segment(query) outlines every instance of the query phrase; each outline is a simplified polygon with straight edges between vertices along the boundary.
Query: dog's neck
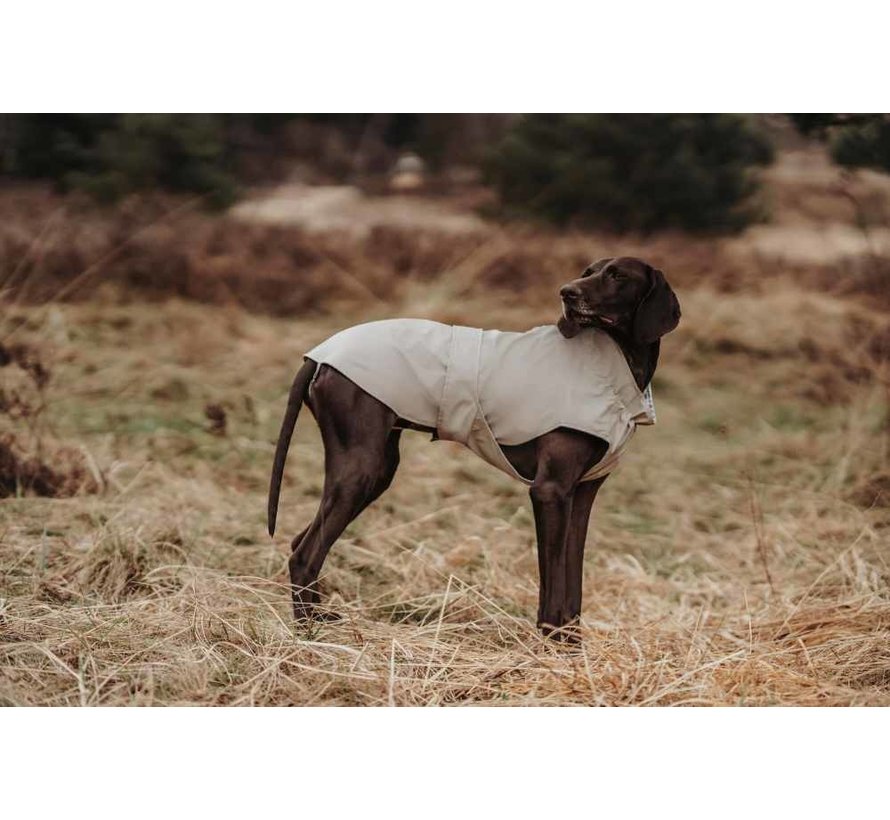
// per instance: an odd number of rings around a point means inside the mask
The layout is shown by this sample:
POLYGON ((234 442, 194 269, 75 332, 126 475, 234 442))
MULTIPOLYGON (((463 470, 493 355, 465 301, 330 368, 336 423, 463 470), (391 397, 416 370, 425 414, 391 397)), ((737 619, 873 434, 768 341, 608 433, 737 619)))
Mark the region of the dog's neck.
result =
POLYGON ((660 350, 660 340, 650 343, 641 343, 634 341, 631 335, 623 332, 619 329, 603 329, 614 340, 621 350, 633 375, 638 388, 642 391, 649 385, 656 369, 660 350))

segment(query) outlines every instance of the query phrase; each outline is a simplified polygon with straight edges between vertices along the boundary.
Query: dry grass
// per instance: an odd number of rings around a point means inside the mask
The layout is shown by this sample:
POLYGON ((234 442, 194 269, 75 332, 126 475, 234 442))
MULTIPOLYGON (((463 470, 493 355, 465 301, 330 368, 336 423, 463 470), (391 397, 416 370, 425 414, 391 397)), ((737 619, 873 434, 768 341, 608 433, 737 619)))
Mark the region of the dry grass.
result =
MULTIPOLYGON (((622 468, 608 481, 597 502, 586 557, 582 647, 573 651, 541 641, 534 627, 537 584, 532 520, 524 489, 457 446, 406 433, 400 470, 391 490, 350 527, 327 561, 324 581, 329 603, 345 620, 306 629, 290 622, 286 575, 287 539, 313 515, 322 483, 320 442, 311 415, 302 416, 291 452, 275 544, 264 533, 265 491, 284 395, 303 350, 345 324, 386 315, 425 316, 488 326, 525 327, 552 319, 552 295, 584 238, 492 231, 491 235, 438 246, 428 237, 378 233, 361 284, 381 293, 360 294, 340 271, 326 308, 288 320, 248 313, 239 305, 205 305, 183 300, 119 303, 119 293, 77 304, 7 304, 0 333, 38 353, 53 375, 46 388, 48 437, 79 449, 96 474, 101 492, 58 499, 21 495, 0 501, 0 701, 7 704, 84 705, 163 704, 518 704, 890 705, 890 412, 888 400, 890 321, 864 298, 813 291, 795 267, 764 268, 720 244, 669 235, 646 240, 593 237, 589 256, 616 243, 661 262, 679 286, 685 321, 665 342, 655 388, 660 425, 639 433, 622 468), (419 272, 422 258, 449 271, 435 280, 419 272)), ((0 431, 20 428, 0 414, 0 431)))
MULTIPOLYGON (((285 538, 271 545, 263 532, 264 494, 281 400, 301 350, 330 331, 342 319, 285 322, 176 302, 156 309, 86 305, 57 309, 56 378, 51 395, 56 434, 84 445, 105 473, 106 493, 63 500, 17 497, 0 506, 3 605, 0 698, 11 704, 227 703, 431 704, 460 703, 523 704, 890 704, 890 596, 887 591, 888 476, 886 391, 875 377, 846 380, 825 357, 850 329, 877 328, 881 318, 853 305, 785 292, 760 300, 699 290, 682 294, 688 321, 666 345, 657 392, 661 425, 639 435, 628 461, 601 493, 587 557, 584 646, 576 654, 541 642, 532 625, 537 591, 532 522, 523 489, 455 446, 406 435, 402 468, 391 491, 355 523, 329 559, 325 581, 331 604, 346 620, 305 631, 289 622, 285 538), (226 410, 226 436, 214 435, 203 409, 211 402, 226 410), (822 379, 843 392, 832 401, 810 393, 822 379), (796 354, 805 341, 824 353, 796 354), (757 340, 748 337, 754 321, 762 328, 757 340)), ((310 518, 321 488, 321 455, 315 425, 307 415, 298 428, 282 510, 281 533, 295 532, 310 518)))

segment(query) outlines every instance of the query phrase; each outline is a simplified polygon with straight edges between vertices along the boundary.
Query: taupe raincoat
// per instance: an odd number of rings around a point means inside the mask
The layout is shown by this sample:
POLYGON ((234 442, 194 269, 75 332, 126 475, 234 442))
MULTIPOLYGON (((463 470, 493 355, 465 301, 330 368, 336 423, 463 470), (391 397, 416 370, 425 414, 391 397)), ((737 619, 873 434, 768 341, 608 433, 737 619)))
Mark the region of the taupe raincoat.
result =
POLYGON ((339 332, 305 354, 306 359, 331 366, 408 421, 435 429, 439 438, 459 442, 502 471, 527 484, 532 483, 517 473, 499 446, 521 444, 561 426, 592 434, 608 442, 609 448, 603 459, 586 473, 582 481, 602 477, 613 470, 636 425, 656 423, 650 388, 641 393, 620 348, 606 333, 589 327, 570 340, 563 337, 554 325, 538 327, 524 333, 483 330, 416 319, 399 319, 365 323, 339 332))

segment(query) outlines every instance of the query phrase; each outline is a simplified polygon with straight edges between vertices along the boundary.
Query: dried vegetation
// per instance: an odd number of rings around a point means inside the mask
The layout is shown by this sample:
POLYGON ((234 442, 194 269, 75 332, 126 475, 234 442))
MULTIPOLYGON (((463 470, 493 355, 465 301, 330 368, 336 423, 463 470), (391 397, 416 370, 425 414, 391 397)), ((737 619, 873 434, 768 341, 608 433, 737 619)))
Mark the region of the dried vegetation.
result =
MULTIPOLYGON (((0 281, 4 282, 0 503, 0 701, 9 704, 503 704, 890 705, 890 454, 888 281, 851 275, 872 262, 842 255, 817 262, 771 256, 753 238, 713 241, 670 235, 647 237, 581 236, 510 226, 457 236, 393 226, 356 236, 241 223, 143 203, 105 214, 35 191, 4 192, 0 206, 0 281), (289 620, 285 534, 300 531, 314 511, 322 483, 321 448, 311 416, 301 417, 289 464, 276 543, 264 536, 264 500, 273 443, 287 387, 303 350, 340 326, 370 318, 407 314, 512 329, 553 320, 555 288, 593 257, 620 249, 658 262, 677 285, 685 321, 665 342, 655 388, 660 425, 639 433, 628 459, 599 495, 586 558, 583 646, 573 652, 541 641, 535 630, 536 572, 532 521, 524 490, 458 447, 406 434, 401 467, 392 489, 352 525, 330 556, 324 580, 328 604, 345 619, 304 630, 289 620)), ((802 180, 785 169, 774 178, 777 228, 854 222, 848 199, 832 190, 836 180, 802 180), (817 216, 795 205, 795 185, 821 185, 817 216)))

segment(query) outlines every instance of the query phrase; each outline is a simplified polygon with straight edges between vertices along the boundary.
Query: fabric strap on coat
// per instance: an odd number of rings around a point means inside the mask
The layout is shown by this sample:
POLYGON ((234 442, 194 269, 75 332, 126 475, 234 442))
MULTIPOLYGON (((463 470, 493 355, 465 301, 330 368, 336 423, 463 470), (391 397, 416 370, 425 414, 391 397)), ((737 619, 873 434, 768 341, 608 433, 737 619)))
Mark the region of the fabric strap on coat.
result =
POLYGON ((458 326, 453 326, 452 331, 447 368, 437 423, 437 431, 439 438, 458 442, 465 445, 469 442, 472 428, 480 411, 478 404, 478 379, 482 340, 482 330, 458 326))

